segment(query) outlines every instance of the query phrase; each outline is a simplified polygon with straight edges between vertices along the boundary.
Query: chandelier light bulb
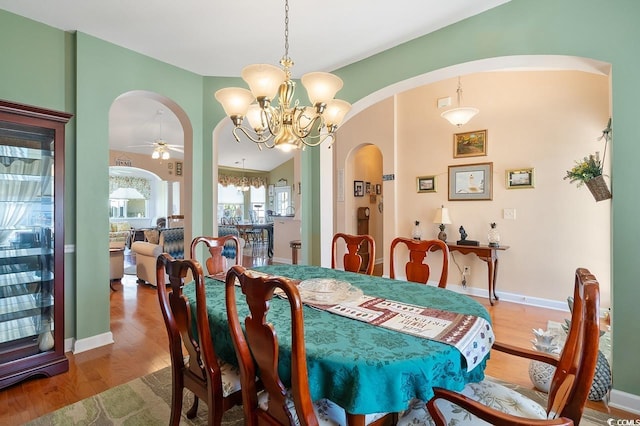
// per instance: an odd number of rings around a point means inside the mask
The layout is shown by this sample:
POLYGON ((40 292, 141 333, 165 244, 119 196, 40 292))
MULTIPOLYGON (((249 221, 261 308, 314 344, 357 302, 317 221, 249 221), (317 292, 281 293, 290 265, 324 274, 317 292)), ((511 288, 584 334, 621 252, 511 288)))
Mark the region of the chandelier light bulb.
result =
POLYGON ((152 159, 158 159, 160 158, 160 154, 158 150, 159 149, 155 149, 152 154, 152 159))

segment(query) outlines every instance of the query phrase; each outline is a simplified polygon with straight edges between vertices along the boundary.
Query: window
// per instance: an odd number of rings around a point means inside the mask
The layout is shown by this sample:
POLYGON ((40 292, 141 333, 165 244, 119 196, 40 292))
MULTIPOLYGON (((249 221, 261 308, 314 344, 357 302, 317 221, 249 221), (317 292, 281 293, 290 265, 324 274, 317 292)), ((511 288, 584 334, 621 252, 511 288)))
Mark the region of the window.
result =
POLYGON ((251 210, 254 212, 255 218, 253 218, 255 222, 261 223, 265 223, 265 208, 264 208, 266 200, 266 190, 264 186, 258 187, 260 188, 250 187, 251 210))
POLYGON ((234 185, 224 186, 218 183, 218 218, 221 223, 229 223, 243 220, 244 213, 244 194, 239 188, 234 185))
POLYGON ((289 208, 291 205, 291 188, 288 186, 283 186, 279 187, 274 187, 274 205, 275 213, 278 215, 284 216, 290 213, 289 208))

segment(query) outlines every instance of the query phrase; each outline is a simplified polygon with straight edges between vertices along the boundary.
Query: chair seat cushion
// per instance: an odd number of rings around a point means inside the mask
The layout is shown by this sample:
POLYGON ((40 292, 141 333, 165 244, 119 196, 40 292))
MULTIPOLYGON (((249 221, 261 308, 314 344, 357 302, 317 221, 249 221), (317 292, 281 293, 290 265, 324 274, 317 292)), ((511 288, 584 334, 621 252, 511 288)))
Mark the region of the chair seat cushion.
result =
MULTIPOLYGON (((337 426, 346 425, 347 423, 345 410, 333 402, 327 399, 323 399, 313 402, 314 407, 314 411, 320 425, 337 426)), ((295 408, 293 399, 289 390, 286 396, 287 406, 293 417, 296 425, 300 425, 295 408)), ((268 407, 269 397, 267 392, 260 393, 258 403, 261 409, 266 411, 268 407)), ((374 413, 365 416, 365 426, 387 415, 389 413, 374 413)))
POLYGON ((219 365, 221 372, 222 388, 223 392, 223 396, 226 397, 232 394, 241 390, 241 385, 240 372, 238 368, 231 364, 225 362, 219 359, 219 365))
MULTIPOLYGON (((531 419, 547 419, 547 414, 545 408, 514 390, 489 380, 478 383, 468 384, 460 393, 487 406, 508 414, 531 419)), ((490 425, 462 408, 443 399, 438 399, 436 404, 447 420, 447 424, 476 426, 477 425, 490 425)), ((427 410, 425 401, 412 400, 408 410, 399 419, 398 426, 414 425, 418 426, 435 424, 427 410)))

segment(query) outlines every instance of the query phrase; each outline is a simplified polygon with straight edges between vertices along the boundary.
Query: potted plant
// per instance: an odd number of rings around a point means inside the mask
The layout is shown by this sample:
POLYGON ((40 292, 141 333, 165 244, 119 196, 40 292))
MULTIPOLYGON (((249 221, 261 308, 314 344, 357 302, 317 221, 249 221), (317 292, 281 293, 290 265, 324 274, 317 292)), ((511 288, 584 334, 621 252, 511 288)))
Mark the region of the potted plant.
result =
POLYGON ((599 152, 586 156, 580 161, 576 161, 574 167, 566 172, 564 179, 568 180, 572 183, 577 182, 577 188, 585 184, 589 189, 597 202, 608 199, 612 197, 603 176, 603 164, 606 153, 607 144, 611 137, 611 119, 609 119, 607 126, 603 131, 602 135, 598 140, 605 140, 604 152, 602 162, 600 159, 599 152))

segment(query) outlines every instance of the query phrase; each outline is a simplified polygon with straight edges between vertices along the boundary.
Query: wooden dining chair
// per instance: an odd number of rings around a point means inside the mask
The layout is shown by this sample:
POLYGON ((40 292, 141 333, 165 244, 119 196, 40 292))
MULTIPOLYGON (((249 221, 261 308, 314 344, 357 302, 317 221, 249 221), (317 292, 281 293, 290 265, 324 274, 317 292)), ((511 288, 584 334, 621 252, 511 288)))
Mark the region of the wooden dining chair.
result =
MULTIPOLYGON (((309 426, 321 424, 346 425, 346 412, 336 404, 326 399, 314 402, 311 399, 308 379, 304 332, 303 305, 296 285, 288 279, 274 276, 252 276, 241 266, 234 266, 227 272, 226 285, 226 308, 232 339, 240 367, 245 424, 251 426, 261 424, 298 425, 309 426), (280 352, 277 332, 272 324, 267 321, 268 314, 275 291, 281 291, 290 306, 291 342, 291 387, 285 388, 278 369, 280 352), (238 310, 238 303, 248 304, 249 313, 244 320, 244 330, 238 310), (242 292, 245 296, 244 301, 240 302, 236 297, 236 283, 239 283, 242 292), (259 394, 255 378, 258 374, 265 391, 259 394)), ((364 416, 365 425, 384 418, 386 413, 364 416)))
POLYGON ((433 419, 438 426, 449 424, 464 425, 476 425, 480 423, 479 418, 492 425, 579 425, 595 373, 599 347, 599 285, 596 279, 587 269, 579 268, 575 272, 574 304, 569 331, 564 347, 559 357, 549 354, 498 343, 493 344, 493 349, 510 354, 548 363, 556 367, 550 389, 546 408, 520 394, 516 391, 488 380, 478 383, 469 384, 459 393, 439 388, 434 388, 435 397, 427 403, 426 410, 423 402, 404 416, 398 424, 402 426, 407 425, 427 425, 433 419))
POLYGON ((226 236, 216 237, 201 236, 193 239, 191 243, 190 254, 190 259, 197 259, 197 246, 201 243, 205 245, 209 251, 210 257, 207 258, 205 263, 208 274, 212 275, 217 273, 226 272, 226 258, 235 258, 235 264, 242 264, 242 255, 241 246, 238 238, 234 235, 224 235, 226 236))
POLYGON ((342 233, 338 233, 333 236, 332 243, 332 253, 331 268, 335 270, 337 262, 337 246, 339 241, 342 240, 346 243, 346 252, 343 257, 344 270, 352 272, 360 272, 363 262, 363 256, 360 252, 361 246, 364 242, 368 245, 368 249, 366 253, 367 261, 364 273, 368 275, 373 275, 375 260, 375 240, 369 235, 353 235, 342 233))
POLYGON ((423 262, 428 253, 438 250, 442 250, 442 267, 438 287, 445 288, 447 284, 448 272, 449 250, 447 244, 440 240, 418 240, 401 237, 393 239, 390 248, 390 278, 395 280, 395 251, 398 244, 405 244, 409 251, 409 260, 405 266, 406 277, 408 281, 426 284, 429 278, 431 267, 423 262))
POLYGON ((156 270, 158 298, 168 334, 172 376, 172 395, 170 424, 175 426, 180 423, 184 387, 194 392, 194 403, 187 413, 187 418, 194 418, 197 413, 199 399, 205 400, 208 407, 208 425, 220 425, 223 413, 235 405, 240 404, 242 400, 239 371, 234 367, 218 360, 210 334, 204 287, 204 279, 201 267, 197 261, 174 259, 165 252, 157 257, 156 270), (193 330, 192 324, 193 316, 189 300, 182 294, 185 278, 190 272, 193 278, 197 296, 196 304, 197 334, 193 330), (165 273, 169 276, 170 291, 166 290, 165 273), (184 357, 183 350, 189 356, 184 357))

